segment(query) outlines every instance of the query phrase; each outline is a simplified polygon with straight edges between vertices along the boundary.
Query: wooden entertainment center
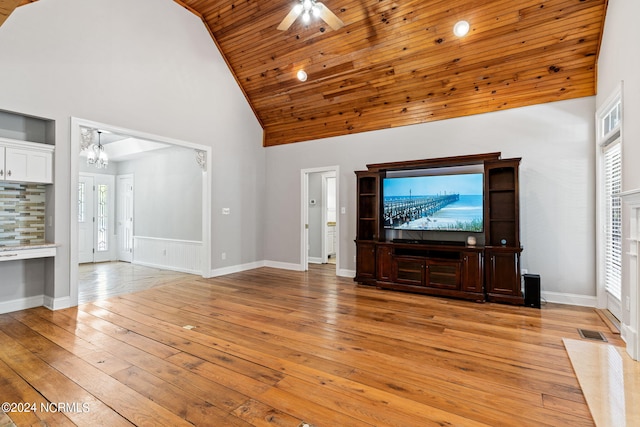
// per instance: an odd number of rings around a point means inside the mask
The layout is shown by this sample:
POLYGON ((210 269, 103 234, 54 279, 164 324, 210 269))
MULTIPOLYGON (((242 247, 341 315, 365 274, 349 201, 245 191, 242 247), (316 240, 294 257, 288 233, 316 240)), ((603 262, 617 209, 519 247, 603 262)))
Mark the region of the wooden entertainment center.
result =
POLYGON ((520 255, 522 251, 519 235, 519 196, 518 173, 520 158, 501 159, 501 152, 472 155, 367 165, 367 171, 356 171, 357 189, 356 281, 362 284, 373 285, 381 288, 468 299, 476 301, 489 301, 522 305, 524 300, 521 288, 520 255), (431 231, 418 232, 421 238, 396 238, 393 231, 383 227, 383 180, 389 173, 408 172, 436 168, 464 167, 475 165, 483 170, 483 230, 479 234, 460 231, 446 231, 447 238, 441 238, 442 232, 434 239, 430 239, 431 231), (474 245, 469 245, 466 238, 471 234, 478 242, 474 245))

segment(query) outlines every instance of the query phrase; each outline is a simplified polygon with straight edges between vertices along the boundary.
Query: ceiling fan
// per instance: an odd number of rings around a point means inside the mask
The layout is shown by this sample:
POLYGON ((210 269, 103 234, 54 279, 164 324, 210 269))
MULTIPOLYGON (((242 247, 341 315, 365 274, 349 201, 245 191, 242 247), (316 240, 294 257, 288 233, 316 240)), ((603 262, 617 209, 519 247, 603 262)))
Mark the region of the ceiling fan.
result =
POLYGON ((320 18, 328 24, 333 30, 337 30, 344 26, 344 23, 331 11, 321 2, 314 0, 300 0, 287 15, 276 29, 283 31, 287 30, 293 23, 300 14, 302 14, 302 18, 305 23, 309 22, 312 16, 315 16, 320 18))

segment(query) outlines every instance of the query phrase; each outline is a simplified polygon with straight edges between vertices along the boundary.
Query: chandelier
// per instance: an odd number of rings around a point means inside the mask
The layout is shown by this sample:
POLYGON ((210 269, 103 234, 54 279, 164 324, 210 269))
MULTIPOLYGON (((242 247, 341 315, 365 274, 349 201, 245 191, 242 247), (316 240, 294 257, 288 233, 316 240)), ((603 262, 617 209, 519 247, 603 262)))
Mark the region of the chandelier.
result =
POLYGON ((108 157, 105 151, 104 152, 104 147, 101 143, 101 131, 97 129, 98 139, 98 144, 93 143, 88 147, 87 164, 92 165, 99 169, 108 167, 108 157))

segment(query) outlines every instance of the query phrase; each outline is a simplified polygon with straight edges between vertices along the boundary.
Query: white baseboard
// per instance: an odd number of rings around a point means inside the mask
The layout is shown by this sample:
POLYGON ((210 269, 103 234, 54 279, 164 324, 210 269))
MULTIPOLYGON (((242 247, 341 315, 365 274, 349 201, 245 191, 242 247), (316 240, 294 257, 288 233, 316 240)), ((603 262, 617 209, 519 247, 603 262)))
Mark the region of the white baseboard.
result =
POLYGON ((264 266, 274 268, 288 270, 299 271, 303 271, 301 264, 289 263, 265 260, 264 262, 264 266))
POLYGON ((350 278, 354 278, 356 274, 355 270, 341 269, 340 268, 337 272, 337 276, 350 278))
POLYGON ((563 293, 548 291, 541 291, 541 297, 545 302, 564 304, 580 306, 591 307, 597 307, 597 299, 595 296, 591 296, 575 294, 563 293))
POLYGON ((44 300, 43 305, 48 308, 52 310, 56 310, 63 309, 71 307, 71 300, 69 296, 58 298, 53 298, 48 296, 44 296, 44 300))
POLYGON ((318 264, 323 264, 323 259, 320 257, 309 257, 308 260, 309 263, 318 264))
POLYGON ((32 308, 42 306, 44 305, 45 297, 44 295, 39 295, 37 296, 27 297, 4 302, 0 302, 0 314, 2 314, 32 308))
POLYGON ((264 261, 257 261, 255 262, 249 263, 227 267, 212 269, 210 277, 216 277, 239 272, 246 271, 266 266, 264 261))
POLYGON ((638 354, 639 349, 638 342, 638 332, 626 324, 622 323, 621 326, 621 338, 625 341, 626 345, 626 350, 632 359, 638 361, 640 360, 640 354, 638 354))
POLYGON ((148 262, 144 262, 135 260, 130 264, 138 265, 146 267, 155 268, 163 270, 167 270, 185 273, 197 275, 201 276, 202 271, 198 270, 194 270, 186 269, 180 267, 168 265, 158 264, 148 262))

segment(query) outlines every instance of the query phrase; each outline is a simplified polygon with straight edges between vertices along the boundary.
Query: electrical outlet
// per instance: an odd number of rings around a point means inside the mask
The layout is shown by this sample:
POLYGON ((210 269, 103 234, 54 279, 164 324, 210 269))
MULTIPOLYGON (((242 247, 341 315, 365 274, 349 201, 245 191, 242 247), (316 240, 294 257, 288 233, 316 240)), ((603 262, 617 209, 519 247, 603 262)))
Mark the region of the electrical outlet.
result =
POLYGON ((521 269, 521 274, 523 275, 528 274, 528 269, 521 269))
POLYGON ((226 252, 222 252, 221 254, 221 258, 222 260, 226 260, 226 254, 227 256, 226 252))
POLYGON ((230 215, 230 208, 222 208, 222 214, 225 215, 230 215))

